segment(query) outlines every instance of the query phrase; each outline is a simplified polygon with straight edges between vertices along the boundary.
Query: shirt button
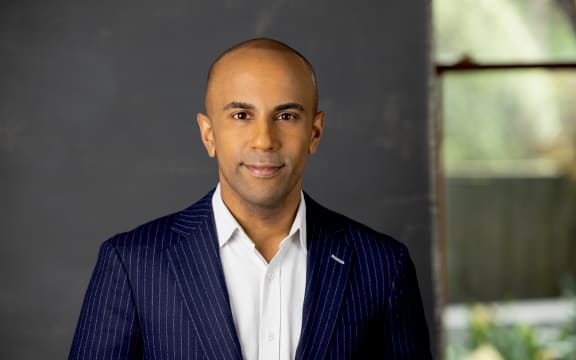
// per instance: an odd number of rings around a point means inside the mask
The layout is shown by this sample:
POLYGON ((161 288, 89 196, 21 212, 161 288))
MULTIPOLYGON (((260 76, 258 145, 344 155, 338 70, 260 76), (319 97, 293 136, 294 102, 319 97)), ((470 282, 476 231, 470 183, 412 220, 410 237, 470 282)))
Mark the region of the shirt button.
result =
POLYGON ((267 275, 267 279, 270 281, 274 279, 274 272, 269 272, 267 275))
POLYGON ((273 332, 269 332, 267 336, 267 340, 270 341, 274 341, 275 336, 273 332))

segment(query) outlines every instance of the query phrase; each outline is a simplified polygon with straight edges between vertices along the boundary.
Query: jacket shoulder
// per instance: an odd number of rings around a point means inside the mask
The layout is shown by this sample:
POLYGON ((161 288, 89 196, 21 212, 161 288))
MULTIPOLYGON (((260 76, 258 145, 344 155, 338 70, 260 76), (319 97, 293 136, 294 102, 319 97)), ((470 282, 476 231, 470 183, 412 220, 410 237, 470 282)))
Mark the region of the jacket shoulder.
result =
POLYGON ((211 197, 212 191, 192 205, 182 210, 162 216, 137 226, 127 231, 119 233, 106 240, 104 244, 108 244, 115 248, 120 252, 132 252, 139 249, 154 250, 161 250, 170 246, 180 239, 182 234, 184 234, 191 229, 193 224, 205 222, 207 217, 212 216, 211 201, 211 197))

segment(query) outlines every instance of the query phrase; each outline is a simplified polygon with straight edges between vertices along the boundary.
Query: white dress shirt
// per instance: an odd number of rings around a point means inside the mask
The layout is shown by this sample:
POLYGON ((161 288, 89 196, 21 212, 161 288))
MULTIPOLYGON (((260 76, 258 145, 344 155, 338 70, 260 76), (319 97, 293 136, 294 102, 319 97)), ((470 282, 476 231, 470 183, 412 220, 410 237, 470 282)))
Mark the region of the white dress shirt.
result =
POLYGON ((225 205, 218 185, 212 197, 212 203, 224 274, 230 299, 232 314, 241 346, 243 358, 249 360, 289 360, 294 359, 301 332, 302 314, 306 277, 306 210, 304 198, 302 193, 295 218, 288 235, 281 243, 278 251, 269 264, 255 247, 253 241, 249 238, 225 205))

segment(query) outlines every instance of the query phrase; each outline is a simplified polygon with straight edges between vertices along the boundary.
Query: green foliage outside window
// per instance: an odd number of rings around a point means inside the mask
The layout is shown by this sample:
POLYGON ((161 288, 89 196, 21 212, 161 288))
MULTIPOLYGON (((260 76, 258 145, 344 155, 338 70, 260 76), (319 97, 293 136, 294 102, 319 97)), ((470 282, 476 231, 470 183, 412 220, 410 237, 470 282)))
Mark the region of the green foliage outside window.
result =
MULTIPOLYGON (((576 316, 568 320, 566 324, 559 329, 548 329, 548 331, 526 324, 504 325, 495 322, 495 314, 499 311, 496 307, 476 304, 470 307, 469 313, 468 342, 465 346, 450 344, 447 349, 447 360, 474 360, 478 359, 487 360, 572 360, 576 359, 576 316)), ((576 286, 574 281, 570 280, 565 283, 565 298, 572 302, 576 315, 576 286)))
MULTIPOLYGON (((530 161, 534 164, 545 164, 559 171, 576 163, 576 95, 576 72, 550 73, 542 71, 449 73, 442 78, 443 118, 443 160, 448 173, 468 168, 475 163, 481 164, 483 171, 497 170, 500 164, 519 164, 523 161, 530 161)), ((434 5, 436 60, 443 63, 453 63, 466 55, 481 63, 505 62, 576 61, 576 24, 558 5, 560 1, 526 0, 435 0, 434 5)))

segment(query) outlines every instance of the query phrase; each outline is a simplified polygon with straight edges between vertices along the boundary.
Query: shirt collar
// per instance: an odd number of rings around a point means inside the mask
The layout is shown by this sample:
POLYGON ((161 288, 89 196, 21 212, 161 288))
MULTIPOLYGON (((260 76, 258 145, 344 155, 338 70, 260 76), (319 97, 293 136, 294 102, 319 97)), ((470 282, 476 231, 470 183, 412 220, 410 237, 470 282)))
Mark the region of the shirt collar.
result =
MULTIPOLYGON (((224 203, 221 194, 220 182, 218 184, 212 196, 212 206, 214 214, 215 223, 219 246, 221 249, 230 240, 237 231, 244 231, 238 223, 227 207, 224 203)), ((306 233, 306 206, 302 190, 300 193, 300 200, 296 215, 293 222, 287 238, 297 237, 303 250, 307 251, 306 242, 307 244, 306 233)), ((281 245, 281 247, 284 243, 284 240, 281 245)))

